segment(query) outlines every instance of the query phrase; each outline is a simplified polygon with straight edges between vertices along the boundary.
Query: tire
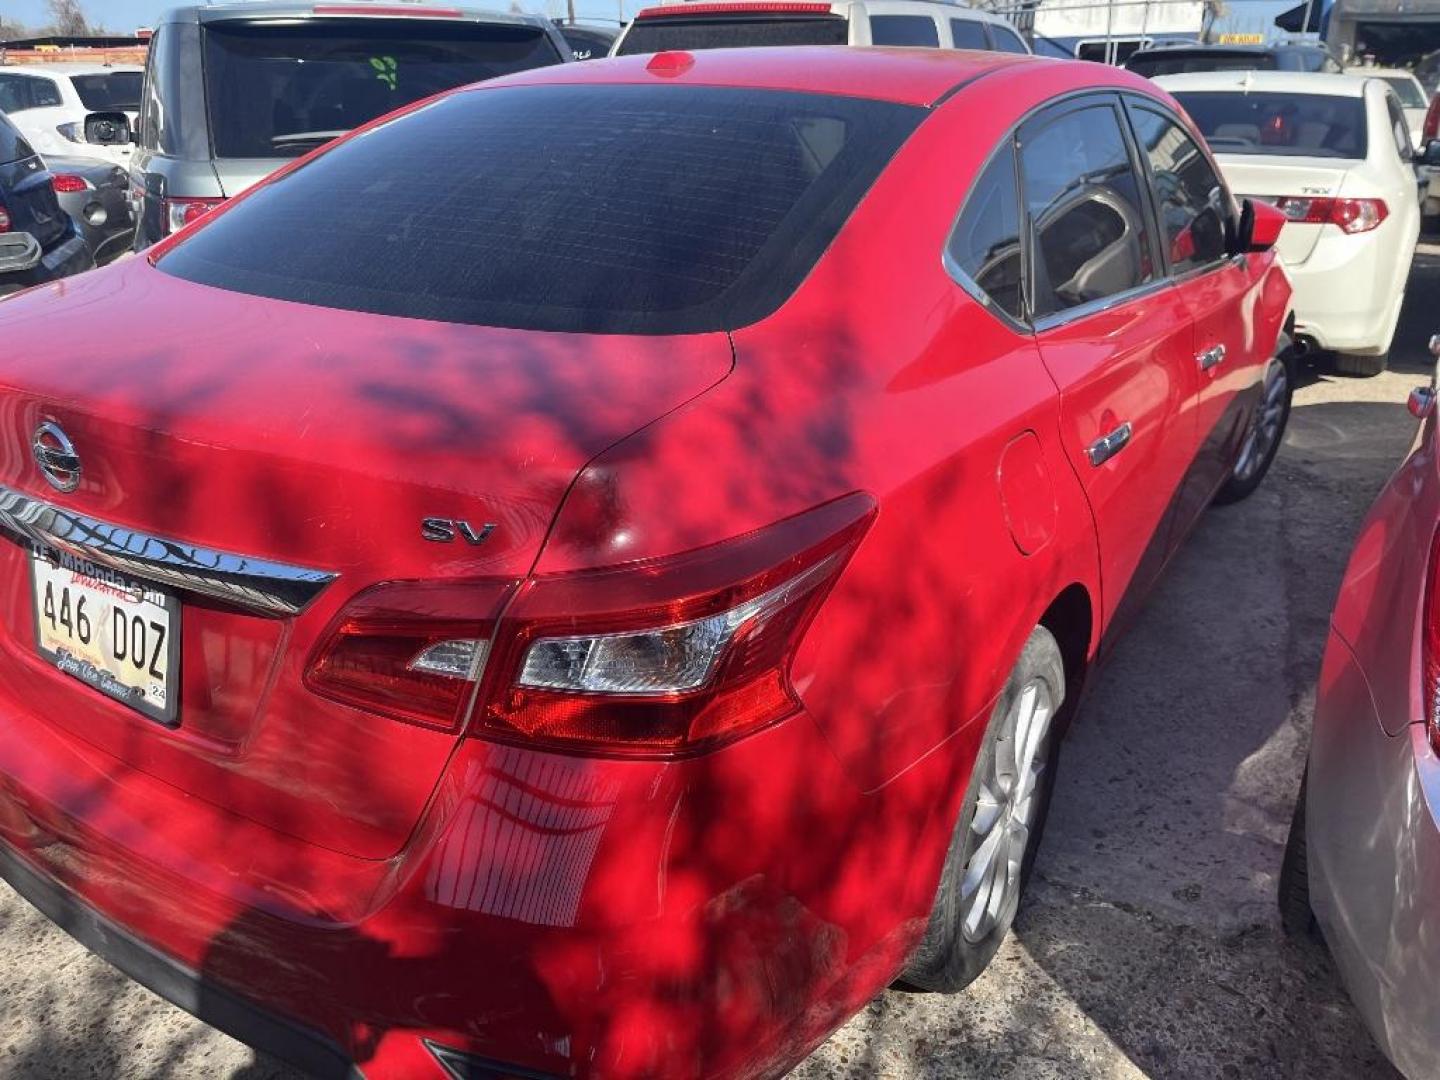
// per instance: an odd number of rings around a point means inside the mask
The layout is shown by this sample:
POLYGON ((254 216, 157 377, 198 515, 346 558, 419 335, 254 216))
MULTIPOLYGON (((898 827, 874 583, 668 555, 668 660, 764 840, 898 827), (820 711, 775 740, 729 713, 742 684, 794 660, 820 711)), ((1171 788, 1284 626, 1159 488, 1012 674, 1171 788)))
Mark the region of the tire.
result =
POLYGON ((1288 340, 1282 337, 1282 347, 1268 364, 1262 388, 1262 400, 1257 408, 1230 475, 1215 497, 1215 504, 1225 505, 1237 502, 1251 495, 1265 478, 1282 443, 1291 409, 1294 381, 1294 370, 1288 355, 1288 340))
POLYGON ((1294 938, 1313 938, 1316 934, 1317 926, 1309 896, 1306 826, 1306 802, 1308 783, 1308 772, 1302 780, 1283 857, 1277 896, 1282 926, 1287 935, 1294 938))
POLYGON ((1336 372, 1344 375, 1360 377, 1374 377, 1385 371, 1388 366, 1389 352, 1375 356, 1338 353, 1333 354, 1333 365, 1336 372))
POLYGON ((1062 654, 1052 634, 1043 627, 1037 627, 1028 639, 989 720, 947 855, 925 934, 901 976, 901 985, 911 989, 954 994, 972 982, 991 961, 1012 925, 1039 846, 1053 788, 1060 728, 1057 716, 1064 702, 1065 682, 1062 654), (1032 752, 1023 755, 1031 767, 1015 769, 1017 736, 1029 705, 1037 706, 1029 715, 1030 724, 1041 723, 1032 752), (979 903, 985 875, 981 872, 988 839, 992 853, 1010 844, 1011 859, 1002 859, 989 894, 990 903, 979 903), (1028 776, 1029 797, 1010 800, 1016 776, 1028 776), (1026 826, 1023 837, 1011 827, 1023 812, 1026 826), (1008 793, 1003 786, 1007 768, 1013 781, 1008 793), (1048 704, 1048 714, 1040 717, 1042 705, 1048 704), (1012 856, 1019 854, 1017 874, 1012 856))

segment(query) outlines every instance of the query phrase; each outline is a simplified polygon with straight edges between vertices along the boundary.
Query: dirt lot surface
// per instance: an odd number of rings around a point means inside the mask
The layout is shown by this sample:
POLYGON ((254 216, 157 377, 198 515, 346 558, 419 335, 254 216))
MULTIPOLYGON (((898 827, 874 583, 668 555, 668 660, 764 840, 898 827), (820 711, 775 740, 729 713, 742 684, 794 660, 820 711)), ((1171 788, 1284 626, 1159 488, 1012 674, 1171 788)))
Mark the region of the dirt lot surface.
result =
MULTIPOLYGON (((1322 950, 1282 939, 1273 903, 1276 873, 1305 751, 1326 621, 1358 520, 1411 443, 1416 427, 1403 406, 1408 390, 1428 376, 1423 344, 1440 319, 1440 251, 1417 262, 1391 372, 1368 381, 1305 371, 1285 444, 1269 479, 1248 503, 1212 511, 1175 560, 1142 616, 1099 675, 1087 708, 1065 748, 1058 788, 1028 904, 996 963, 968 992, 952 998, 887 992, 831 1039, 795 1075, 806 1080, 834 1077, 1296 1077, 1358 1080, 1393 1077, 1349 1005, 1322 950)), ((289 1080, 294 1076, 156 998, 93 958, 0 885, 0 1077, 212 1077, 289 1080)))

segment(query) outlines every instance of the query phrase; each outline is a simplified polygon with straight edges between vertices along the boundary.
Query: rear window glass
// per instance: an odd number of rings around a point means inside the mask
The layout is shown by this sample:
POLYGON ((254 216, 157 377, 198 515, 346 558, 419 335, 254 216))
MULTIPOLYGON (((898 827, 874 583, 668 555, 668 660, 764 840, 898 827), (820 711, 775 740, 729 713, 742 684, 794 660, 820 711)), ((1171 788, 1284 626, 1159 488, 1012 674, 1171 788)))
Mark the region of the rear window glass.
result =
POLYGON ((877 46, 927 47, 938 48, 939 42, 937 24, 930 17, 918 15, 872 15, 870 21, 872 43, 877 46))
POLYGON ((141 72, 121 72, 99 75, 79 75, 72 77, 72 82, 86 111, 138 111, 141 92, 142 76, 141 72))
POLYGON ((1363 98, 1294 93, 1181 92, 1175 95, 1197 124, 1214 153, 1361 159, 1366 155, 1367 135, 1363 98))
POLYGON ((637 20, 621 42, 617 55, 643 54, 673 50, 695 50, 740 47, 808 45, 843 45, 848 43, 848 21, 842 17, 824 15, 816 17, 741 17, 726 19, 662 16, 637 20))
POLYGON ((390 111, 445 90, 508 73, 560 62, 559 53, 543 30, 533 26, 423 20, 364 20, 341 22, 326 20, 289 26, 234 22, 206 24, 204 54, 209 116, 215 155, 222 158, 282 158, 295 156, 390 111))
POLYGON ((1385 77, 1384 81, 1394 90, 1403 108, 1412 109, 1422 109, 1427 108, 1427 102, 1420 86, 1410 77, 1385 77))
POLYGON ((794 290, 896 150, 926 113, 915 107, 835 96, 706 87, 594 86, 502 87, 453 95, 338 147, 233 206, 159 261, 161 270, 188 280, 242 292, 323 306, 442 321, 575 332, 680 333, 733 329, 769 314, 794 290))
POLYGON ((0 113, 0 164, 6 164, 34 156, 34 151, 29 144, 10 120, 0 113))
POLYGON ((1127 69, 1149 78, 1183 73, 1252 70, 1274 70, 1278 65, 1273 52, 1255 52, 1251 53, 1181 53, 1174 55, 1159 53, 1132 56, 1124 63, 1127 69))

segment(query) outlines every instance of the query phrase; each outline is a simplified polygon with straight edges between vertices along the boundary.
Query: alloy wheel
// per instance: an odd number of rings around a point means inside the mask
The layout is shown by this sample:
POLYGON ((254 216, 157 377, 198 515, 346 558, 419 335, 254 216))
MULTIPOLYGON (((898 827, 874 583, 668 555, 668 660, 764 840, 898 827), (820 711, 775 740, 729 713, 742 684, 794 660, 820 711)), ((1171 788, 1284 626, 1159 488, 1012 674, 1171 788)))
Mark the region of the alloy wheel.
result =
POLYGON ((1053 695, 1045 680, 1033 679, 1022 688, 1005 719, 987 775, 982 779, 970 828, 970 855, 964 870, 961 885, 961 929, 966 941, 982 941, 1002 922, 1018 898, 1043 776, 1050 759, 1049 745, 1054 708, 1053 695))
POLYGON ((1249 480, 1267 461, 1282 435, 1289 388, 1288 368, 1283 360, 1272 357, 1266 370, 1261 401, 1257 408, 1234 469, 1234 478, 1241 483, 1249 480))

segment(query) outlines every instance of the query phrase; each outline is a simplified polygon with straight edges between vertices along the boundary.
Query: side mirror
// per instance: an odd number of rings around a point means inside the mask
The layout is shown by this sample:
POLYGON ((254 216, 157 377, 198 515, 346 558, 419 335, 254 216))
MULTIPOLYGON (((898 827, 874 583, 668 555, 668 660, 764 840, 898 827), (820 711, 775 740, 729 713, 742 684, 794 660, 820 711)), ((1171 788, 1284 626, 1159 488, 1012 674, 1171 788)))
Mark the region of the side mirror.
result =
POLYGON ((1282 212, 1268 203, 1245 199, 1242 204, 1240 218, 1237 228, 1237 253, 1269 251, 1275 246, 1288 219, 1282 212))
POLYGON ((86 115, 84 129, 86 143, 110 146, 130 144, 135 140, 128 118, 123 112, 99 112, 86 115))
POLYGON ((1428 141, 1418 158, 1418 164, 1431 167, 1440 167, 1440 139, 1428 141))

